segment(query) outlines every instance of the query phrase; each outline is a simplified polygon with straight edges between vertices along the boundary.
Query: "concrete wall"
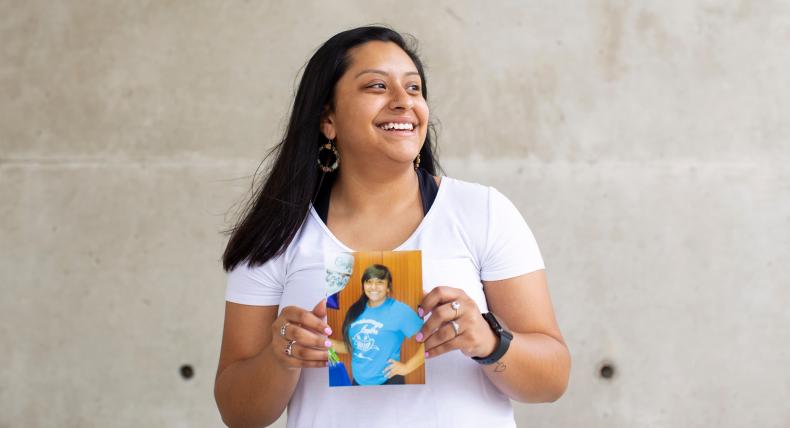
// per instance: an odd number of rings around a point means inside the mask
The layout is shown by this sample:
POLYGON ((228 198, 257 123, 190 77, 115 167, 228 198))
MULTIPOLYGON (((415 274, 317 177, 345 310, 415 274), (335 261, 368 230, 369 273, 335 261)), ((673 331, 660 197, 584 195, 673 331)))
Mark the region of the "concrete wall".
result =
POLYGON ((432 114, 442 122, 439 141, 447 175, 494 185, 514 200, 534 230, 545 256, 557 316, 574 357, 570 388, 557 404, 515 406, 520 427, 785 427, 790 425, 790 314, 787 310, 790 252, 790 2, 685 0, 657 2, 594 1, 428 2, 187 2, 73 2, 33 0, 3 3, 0 24, 0 268, 0 426, 214 427, 222 425, 211 394, 221 332, 225 278, 218 261, 227 239, 218 232, 233 220, 233 205, 245 197, 258 162, 282 131, 298 70, 318 45, 338 30, 379 21, 418 37, 428 70, 432 114), (186 364, 195 374, 186 380, 179 371, 186 364), (609 379, 600 375, 606 363, 615 371, 609 379))

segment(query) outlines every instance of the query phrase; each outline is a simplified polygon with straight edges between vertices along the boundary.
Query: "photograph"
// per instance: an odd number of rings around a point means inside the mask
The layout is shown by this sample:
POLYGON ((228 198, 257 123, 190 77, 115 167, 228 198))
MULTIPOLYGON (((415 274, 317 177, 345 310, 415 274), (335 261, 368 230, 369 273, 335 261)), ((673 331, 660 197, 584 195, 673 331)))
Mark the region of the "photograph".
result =
POLYGON ((372 251, 348 253, 326 253, 325 259, 327 290, 327 321, 333 333, 330 337, 332 345, 329 351, 329 386, 360 386, 418 384, 425 384, 424 363, 424 345, 417 343, 413 338, 423 325, 423 320, 418 314, 418 305, 422 297, 421 251, 372 251))

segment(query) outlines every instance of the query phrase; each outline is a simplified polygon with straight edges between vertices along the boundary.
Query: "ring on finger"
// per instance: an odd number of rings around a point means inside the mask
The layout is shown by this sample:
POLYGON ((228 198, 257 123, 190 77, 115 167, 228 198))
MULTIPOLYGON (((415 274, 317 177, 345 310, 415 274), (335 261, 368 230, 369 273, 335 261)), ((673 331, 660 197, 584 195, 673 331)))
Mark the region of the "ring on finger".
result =
POLYGON ((288 326, 290 324, 289 322, 285 322, 280 328, 279 333, 284 339, 286 336, 286 330, 288 326))
POLYGON ((451 319, 450 323, 455 333, 456 338, 460 333, 460 328, 459 324, 456 321, 452 320, 451 319))
POLYGON ((455 318, 458 318, 458 312, 461 306, 457 301, 453 301, 451 304, 451 308, 455 311, 455 318))
POLYGON ((296 340, 290 340, 286 346, 285 349, 285 353, 289 356, 293 356, 293 346, 296 342, 296 340))

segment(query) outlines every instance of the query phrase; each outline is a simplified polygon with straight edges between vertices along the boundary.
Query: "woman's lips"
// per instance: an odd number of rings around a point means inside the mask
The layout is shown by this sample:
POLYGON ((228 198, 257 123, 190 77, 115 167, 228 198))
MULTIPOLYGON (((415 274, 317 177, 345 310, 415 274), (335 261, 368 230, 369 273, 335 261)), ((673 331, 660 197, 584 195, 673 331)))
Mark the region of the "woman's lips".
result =
POLYGON ((415 135, 417 134, 418 126, 416 126, 411 130, 399 130, 395 129, 391 130, 385 130, 380 127, 376 126, 376 129, 383 133, 391 135, 410 136, 415 135))

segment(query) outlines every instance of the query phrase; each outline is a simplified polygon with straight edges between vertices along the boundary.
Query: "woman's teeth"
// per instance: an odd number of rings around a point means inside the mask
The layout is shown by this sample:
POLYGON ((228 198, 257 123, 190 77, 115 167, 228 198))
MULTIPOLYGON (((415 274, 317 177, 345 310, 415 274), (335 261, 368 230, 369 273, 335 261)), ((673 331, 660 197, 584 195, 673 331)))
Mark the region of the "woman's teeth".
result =
POLYGON ((380 128, 384 130, 413 130, 414 128, 413 124, 409 123, 387 123, 379 125, 380 128))

